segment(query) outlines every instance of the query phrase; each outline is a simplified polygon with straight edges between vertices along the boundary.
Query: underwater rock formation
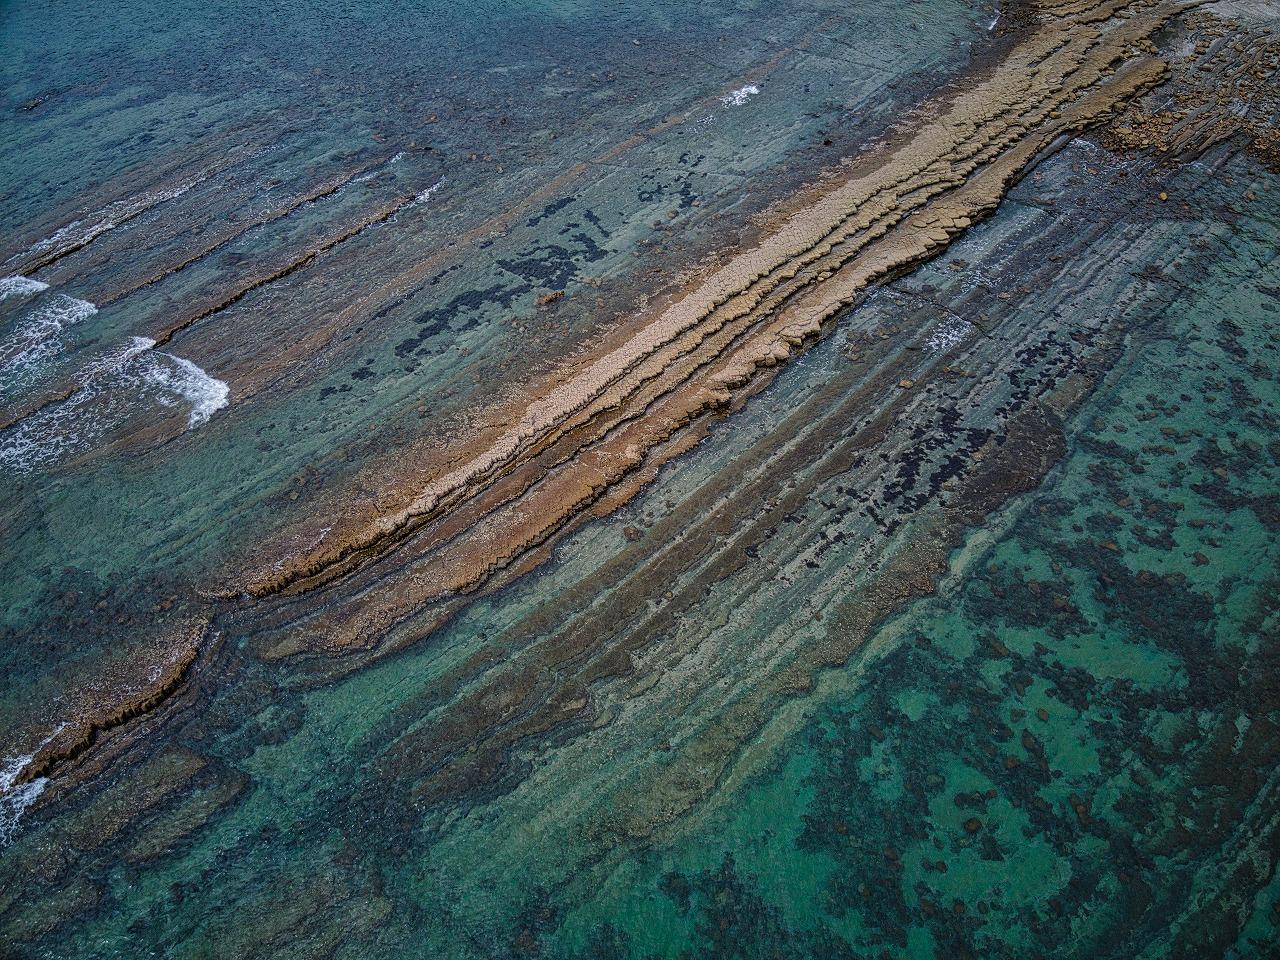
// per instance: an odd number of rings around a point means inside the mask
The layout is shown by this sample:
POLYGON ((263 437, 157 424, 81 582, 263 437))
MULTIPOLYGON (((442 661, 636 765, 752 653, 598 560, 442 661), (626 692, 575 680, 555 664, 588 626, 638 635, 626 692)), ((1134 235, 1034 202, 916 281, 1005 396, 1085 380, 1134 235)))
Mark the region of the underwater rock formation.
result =
MULTIPOLYGON (((1144 0, 1041 0, 988 11, 943 1, 920 4, 921 36, 900 37, 903 12, 816 5, 756 35, 738 63, 710 26, 687 26, 688 42, 717 52, 681 83, 680 56, 622 35, 592 35, 600 63, 554 62, 539 88, 399 73, 371 102, 362 86, 400 63, 392 49, 359 79, 322 77, 308 96, 225 115, 163 156, 9 202, 22 224, 5 242, 4 331, 27 329, 49 297, 76 295, 96 309, 60 326, 2 413, 0 459, 12 465, 5 631, 2 931, 24 956, 660 956, 1260 956, 1274 929, 1276 492, 1276 41, 1265 15, 1144 0), (159 345, 193 370, 188 383, 129 364, 159 345), (599 133, 550 107, 570 88, 599 106, 599 133), (343 127, 328 116, 346 100, 378 105, 343 127)), ((78 93, 32 93, 31 123, 78 93)), ((494 36, 448 37, 474 57, 494 36)))

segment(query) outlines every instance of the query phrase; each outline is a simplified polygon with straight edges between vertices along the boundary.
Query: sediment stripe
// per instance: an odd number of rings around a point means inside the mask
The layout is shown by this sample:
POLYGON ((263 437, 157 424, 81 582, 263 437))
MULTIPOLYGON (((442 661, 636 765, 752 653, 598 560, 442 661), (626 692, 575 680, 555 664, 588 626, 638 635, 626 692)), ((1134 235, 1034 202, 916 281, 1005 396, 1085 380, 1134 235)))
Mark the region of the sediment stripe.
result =
POLYGON ((1087 23, 1131 6, 1136 14, 1103 32, 1055 20, 1039 28, 970 92, 958 95, 904 144, 877 158, 872 172, 847 179, 796 215, 760 246, 735 258, 658 318, 627 332, 623 343, 607 346, 589 365, 524 408, 511 429, 462 466, 426 483, 406 506, 388 511, 384 497, 374 518, 359 518, 329 544, 247 584, 253 595, 310 589, 341 576, 398 546, 418 530, 477 496, 491 504, 467 519, 469 547, 445 550, 450 561, 414 572, 415 593, 370 617, 371 632, 352 624, 351 634, 377 632, 413 606, 474 588, 524 550, 535 546, 647 461, 646 451, 715 410, 723 410, 752 379, 785 359, 872 283, 930 257, 996 204, 1017 173, 1060 136, 1086 128, 1163 75, 1163 64, 1147 59, 1112 77, 1112 66, 1177 8, 1167 5, 1137 16, 1147 5, 1115 3, 1089 7, 1087 23), (520 470, 550 477, 558 493, 511 477, 520 470), (565 441, 540 467, 532 464, 565 441), (531 521, 549 509, 554 520, 531 521))
MULTIPOLYGON (((724 88, 690 106, 660 120, 593 157, 575 164, 510 205, 499 215, 488 219, 461 235, 448 248, 420 261, 391 279, 366 292, 336 315, 330 327, 339 331, 358 318, 367 318, 402 300, 416 290, 434 273, 463 256, 459 252, 495 232, 508 230, 531 211, 550 201, 567 195, 571 188, 596 166, 613 162, 665 132, 687 122, 702 110, 715 107, 730 88, 724 88)), ((797 44, 781 49, 763 64, 748 72, 743 79, 749 83, 763 80, 796 51, 806 49, 811 39, 807 38, 797 44)), ((818 25, 815 31, 819 36, 822 29, 833 17, 818 25)), ((316 348, 323 349, 324 342, 316 348)))
POLYGON ((254 291, 291 275, 310 264, 322 255, 371 228, 385 222, 418 198, 416 194, 408 194, 382 205, 377 210, 282 265, 253 277, 240 285, 233 292, 219 295, 217 299, 196 306, 184 316, 150 335, 162 347, 184 330, 232 306, 254 291))
MULTIPOLYGON (((254 291, 287 277, 310 264, 323 254, 369 229, 386 221, 416 199, 416 195, 406 195, 379 207, 375 212, 283 264, 241 283, 233 292, 219 294, 213 299, 197 305, 181 318, 146 336, 153 341, 156 348, 163 347, 184 330, 232 306, 254 291)), ((70 399, 83 386, 78 381, 29 402, 0 422, 0 432, 7 430, 47 408, 70 399)), ((340 188, 340 184, 325 193, 331 193, 340 188)))
POLYGON ((386 164, 388 157, 379 157, 337 175, 303 193, 294 196, 271 210, 259 213, 236 228, 177 262, 166 266, 159 271, 126 287, 100 297, 99 305, 107 305, 180 272, 203 259, 252 230, 284 218, 308 205, 337 193, 359 176, 386 164))
MULTIPOLYGON (((285 560, 278 570, 248 575, 221 596, 234 607, 240 589, 267 601, 240 611, 257 651, 270 655, 376 646, 402 627, 410 638, 435 630, 471 595, 509 582, 538 563, 564 534, 626 502, 671 457, 697 443, 714 416, 740 406, 800 347, 819 335, 873 283, 896 275, 935 255, 974 221, 990 212, 1020 173, 1054 143, 1107 117, 1115 107, 1163 77, 1163 63, 1142 57, 1114 71, 1178 6, 1113 0, 1041 23, 968 91, 934 104, 906 138, 814 188, 811 201, 790 213, 764 241, 703 278, 667 311, 625 325, 559 379, 530 388, 538 398, 504 420, 514 425, 498 438, 405 460, 400 487, 373 495, 371 506, 334 510, 335 536, 285 560), (431 463, 460 464, 432 479, 431 463)), ((239 301, 254 290, 299 270, 327 251, 391 216, 415 198, 403 196, 300 256, 191 311, 155 337, 159 344, 239 301)), ((527 723, 499 744, 498 751, 418 789, 423 797, 449 794, 448 782, 475 782, 476 770, 523 736, 548 729, 579 696, 579 687, 559 687, 528 706, 527 723)), ((630 641, 591 657, 571 638, 552 646, 551 663, 582 663, 581 684, 594 683, 628 671, 630 645, 642 645, 649 631, 629 633, 630 641)), ((441 768, 438 759, 421 768, 422 776, 441 768)), ((485 711, 460 714, 480 721, 485 711)))
POLYGON ((88 215, 89 224, 78 220, 64 226, 43 241, 39 241, 25 254, 12 258, 8 263, 16 263, 15 271, 32 276, 70 254, 87 247, 99 237, 133 220, 152 209, 179 197, 198 184, 255 155, 254 149, 248 145, 240 145, 228 151, 222 156, 196 172, 166 187, 117 201, 88 215))
POLYGON ((60 767, 73 762, 104 737, 138 717, 151 713, 181 687, 200 653, 205 637, 206 624, 185 628, 182 636, 166 646, 166 656, 155 667, 154 675, 146 685, 133 691, 118 691, 116 702, 97 704, 54 733, 19 773, 18 782, 27 782, 56 773, 60 767))
MULTIPOLYGON (((644 535, 645 544, 576 588, 576 596, 555 605, 557 620, 567 611, 570 622, 523 620, 508 631, 511 647, 471 661, 432 689, 442 705, 422 732, 402 736, 384 762, 386 774, 420 780, 416 794, 434 802, 475 787, 479 771, 498 769, 508 748, 574 717, 562 712, 564 696, 553 696, 537 677, 559 676, 562 689, 586 694, 602 681, 636 672, 634 654, 665 641, 680 619, 708 595, 710 588, 733 577, 742 595, 777 578, 779 570, 753 560, 745 547, 765 542, 828 481, 853 469, 869 451, 882 450, 897 425, 910 422, 916 395, 893 388, 902 372, 925 378, 954 357, 936 354, 912 371, 903 351, 893 350, 869 379, 851 392, 836 386, 811 398, 748 453, 743 483, 730 476, 699 491, 692 501, 644 535), (663 603, 652 604, 656 584, 676 590, 663 603), (482 683, 471 685, 483 672, 492 670, 482 683), (574 618, 573 607, 587 608, 574 618)), ((715 626, 709 623, 691 638, 689 621, 684 621, 683 649, 665 653, 660 659, 669 673, 715 626)), ((930 571, 915 569, 918 582, 931 585, 930 571)), ((891 458, 881 468, 889 475, 897 468, 891 458)), ((773 681, 756 666, 757 682, 773 681)), ((980 393, 993 387, 974 383, 970 390, 980 393)), ((971 459, 969 474, 980 462, 971 459)))

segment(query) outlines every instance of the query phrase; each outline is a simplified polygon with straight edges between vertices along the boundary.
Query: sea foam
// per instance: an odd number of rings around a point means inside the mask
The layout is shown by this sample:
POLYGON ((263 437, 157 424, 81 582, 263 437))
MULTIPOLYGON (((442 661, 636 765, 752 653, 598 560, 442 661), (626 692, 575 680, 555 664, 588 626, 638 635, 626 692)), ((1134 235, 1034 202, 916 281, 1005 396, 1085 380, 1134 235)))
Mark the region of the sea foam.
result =
POLYGON ((722 96, 721 101, 725 107, 733 107, 740 106, 746 103, 750 97, 760 94, 760 88, 755 85, 746 85, 729 94, 722 96))
POLYGON ((55 462, 70 452, 89 448, 134 417, 145 416, 147 403, 169 408, 183 404, 188 406, 186 429, 194 429, 208 422, 214 413, 228 405, 230 391, 228 385, 185 358, 155 350, 156 341, 143 337, 131 337, 126 343, 89 361, 77 373, 79 386, 71 396, 40 409, 0 435, 0 465, 21 474, 55 462))
POLYGON ((173 187, 114 202, 96 213, 89 222, 78 219, 57 230, 51 235, 33 244, 28 250, 26 255, 41 254, 61 248, 73 248, 84 245, 151 207, 182 196, 206 176, 201 174, 173 187))
POLYGON ((181 398, 191 406, 188 416, 188 430, 197 427, 207 422, 216 411, 227 406, 230 391, 227 383, 213 377, 190 360, 167 353, 156 353, 153 362, 147 365, 144 377, 161 392, 157 399, 166 406, 173 404, 173 394, 181 398))
POLYGON ((973 324, 966 320, 957 316, 950 315, 945 317, 931 330, 926 346, 931 353, 939 353, 950 349, 965 339, 975 328, 973 324))
POLYGON ((34 280, 24 276, 17 275, 0 278, 0 300, 6 299, 12 296, 22 296, 31 295, 47 289, 49 285, 41 281, 34 280))
POLYGON ((66 723, 60 723, 36 747, 31 753, 21 756, 7 758, 0 762, 0 848, 7 846, 16 834, 17 828, 22 815, 42 793, 49 781, 47 777, 39 777, 22 784, 15 783, 23 770, 33 761, 37 753, 50 743, 65 727, 66 723))
POLYGON ((26 372, 38 367, 62 349, 61 331, 97 313, 97 308, 93 303, 63 294, 56 294, 46 303, 37 307, 21 318, 11 336, 0 342, 0 371, 9 377, 26 372))
POLYGON ((48 782, 48 777, 41 777, 22 784, 16 784, 16 780, 36 754, 31 754, 6 759, 0 767, 0 849, 10 844, 16 833, 19 822, 24 812, 33 804, 43 791, 48 782))
POLYGON ((408 209, 426 202, 445 184, 443 178, 421 192, 404 208, 408 209))

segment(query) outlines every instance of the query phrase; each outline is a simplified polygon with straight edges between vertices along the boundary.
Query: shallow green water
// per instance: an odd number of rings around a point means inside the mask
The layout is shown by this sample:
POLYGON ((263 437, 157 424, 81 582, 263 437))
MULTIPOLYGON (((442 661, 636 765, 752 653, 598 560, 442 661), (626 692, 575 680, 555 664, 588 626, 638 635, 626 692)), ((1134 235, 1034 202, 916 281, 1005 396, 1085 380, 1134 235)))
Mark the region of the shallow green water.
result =
MULTIPOLYGON (((35 422, 33 456, 4 438, 7 549, 0 558, 4 627, 13 635, 48 632, 34 643, 6 643, 0 713, 14 752, 25 752, 36 726, 60 721, 49 705, 66 691, 59 664, 110 657, 126 638, 60 608, 68 593, 109 598, 111 617, 146 633, 157 598, 178 596, 174 617, 190 607, 185 585, 209 580, 308 509, 311 494, 349 482, 363 465, 429 431, 448 434, 472 404, 538 372, 646 294, 655 268, 672 275, 711 249, 731 246, 747 218, 849 146, 868 139, 895 119, 897 101, 914 102, 962 67, 971 43, 984 43, 978 8, 947 0, 912 6, 906 35, 898 15, 875 4, 794 4, 782 11, 754 4, 437 4, 116 5, 107 27, 89 7, 5 4, 6 147, 0 159, 0 221, 14 257, 75 217, 91 223, 96 208, 165 164, 179 164, 168 185, 234 155, 238 165, 107 234, 51 271, 43 298, 70 296, 93 303, 326 177, 377 162, 372 177, 242 236, 203 260, 63 331, 63 352, 9 401, 14 407, 70 382, 141 335, 153 338, 188 307, 265 264, 275 266, 396 196, 432 192, 427 199, 322 257, 309 270, 251 293, 212 322, 196 324, 164 348, 227 384, 229 403, 196 430, 182 430, 192 399, 180 392, 161 400, 107 383, 115 410, 35 422), (375 317, 333 333, 318 356, 299 346, 316 327, 423 259, 449 255, 440 267, 381 303, 375 317), (497 221, 533 193, 586 163, 581 174, 509 224, 497 221), (570 294, 553 318, 536 310, 535 297, 555 288, 570 294), (261 383, 262 373, 291 348, 302 352, 292 368, 261 383), (738 103, 721 99, 748 85, 762 91, 738 103), (307 498, 289 500, 301 477, 307 498), (449 254, 470 229, 483 232, 449 254)), ((0 321, 16 324, 45 300, 6 301, 0 321)))
POLYGON ((1037 493, 1016 502, 958 556, 947 589, 885 626, 872 648, 766 731, 763 767, 676 844, 622 867, 603 898, 567 913, 581 955, 824 956, 828 955, 961 956, 1265 956, 1273 948, 1280 888, 1274 878, 1277 588, 1274 305, 1267 293, 1275 264, 1254 272, 1263 247, 1229 241, 1213 268, 1132 334, 1119 365, 1077 420, 1070 453, 1037 493))
MULTIPOLYGON (((31 807, 0 852, 0 955, 21 957, 1269 957, 1280 921, 1280 180, 1248 155, 1216 149, 1196 163, 1168 169, 1078 140, 1039 166, 985 222, 935 260, 877 292, 610 519, 587 524, 558 546, 549 563, 419 638, 412 624, 390 633, 395 647, 337 657, 262 655, 262 643, 234 614, 219 620, 216 647, 164 717, 82 789, 31 807), (935 595, 908 591, 864 641, 849 642, 882 574, 993 489, 980 527, 943 544, 949 565, 935 595), (1025 433, 1061 446, 1028 492, 994 471, 976 493, 964 485, 1025 433), (885 364, 915 364, 921 384, 911 407, 882 429, 863 395, 885 364), (565 703, 565 719, 543 721, 541 702, 565 703)), ((887 82, 917 98, 982 43, 990 14, 961 4, 335 6, 326 20, 235 7, 227 16, 123 9, 118 32, 71 11, 51 36, 31 8, 5 8, 7 104, 53 90, 47 113, 10 124, 25 139, 5 155, 5 221, 29 222, 141 155, 150 118, 191 142, 252 103, 320 119, 287 141, 287 168, 370 131, 416 129, 433 83, 461 118, 511 116, 513 152, 502 174, 464 169, 479 121, 459 123, 438 142, 446 161, 416 156, 369 190, 445 179, 417 219, 397 214, 398 241, 351 255, 351 284, 376 282, 485 219, 552 169, 595 154, 689 103, 717 96, 778 49, 808 38, 745 102, 646 137, 618 167, 495 235, 384 313, 312 374, 241 398, 234 373, 271 352, 251 324, 196 327, 173 344, 214 375, 227 375, 231 402, 205 424, 138 446, 92 447, 81 457, 7 475, 1 716, 12 754, 31 748, 31 731, 58 718, 57 696, 184 607, 188 585, 284 525, 297 487, 338 483, 421 426, 421 404, 445 410, 495 390, 531 341, 511 327, 511 313, 541 324, 529 304, 539 289, 585 290, 596 277, 611 297, 645 289, 636 272, 730 243, 749 213, 802 178, 837 124, 854 143, 894 115, 887 82), (624 93, 592 95, 562 78, 614 62, 624 93), (680 243, 645 226, 676 210, 680 243), (85 613, 89 599, 110 595, 110 618, 85 613), (91 58, 72 55, 88 34, 104 44, 91 58), (697 163, 685 163, 686 139, 703 136, 697 163)), ((142 330, 274 243, 132 309, 104 307, 84 348, 142 330)), ((295 323, 309 310, 331 310, 337 274, 260 295, 295 323)), ((572 341, 593 326, 593 307, 578 302, 538 341, 572 341)), ((98 284, 135 267, 123 253, 91 270, 98 284)), ((289 228, 310 231, 339 216, 331 206, 289 228)))

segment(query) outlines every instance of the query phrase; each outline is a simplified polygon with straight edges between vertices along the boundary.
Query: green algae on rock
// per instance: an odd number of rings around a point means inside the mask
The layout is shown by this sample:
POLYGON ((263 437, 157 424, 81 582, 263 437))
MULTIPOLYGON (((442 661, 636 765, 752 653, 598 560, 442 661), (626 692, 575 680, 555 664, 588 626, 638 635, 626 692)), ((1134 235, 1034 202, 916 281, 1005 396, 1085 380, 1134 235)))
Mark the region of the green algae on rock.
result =
MULTIPOLYGON (((820 178, 760 197, 753 224, 708 200, 738 235, 711 261, 696 223, 661 230, 631 258, 644 268, 597 289, 653 291, 647 264, 669 271, 664 294, 568 336, 569 360, 545 350, 509 390, 458 387, 474 417, 433 423, 425 393, 384 400, 382 419, 261 496, 282 518, 223 540, 194 512, 189 550, 221 544, 198 578, 187 565, 122 597, 86 576, 47 599, 49 643, 108 610, 125 668, 94 688, 97 652, 72 675, 107 717, 85 750, 66 734, 43 747, 49 781, 0 861, 0 926, 25 955, 603 957, 1258 956, 1275 941, 1277 501, 1276 179, 1257 133, 1275 127, 1267 96, 1235 100, 1221 37, 1266 39, 1266 25, 1153 5, 1078 3, 971 13, 972 62, 950 91, 911 87, 922 116, 847 145, 865 152, 820 178), (167 636, 199 639, 149 651, 192 651, 174 673, 128 677, 128 651, 167 636), (1218 99, 1165 142, 1133 132, 1176 109, 1202 83, 1218 99)), ((457 227, 460 247, 421 271, 397 238, 413 205, 229 305, 232 324, 277 283, 294 294, 374 257, 379 291, 321 317, 244 385, 247 411, 284 405, 284 383, 322 382, 340 338, 375 319, 395 328, 400 296, 452 303, 457 277, 494 244, 539 323, 572 325, 594 292, 553 248, 612 208, 555 191, 604 171, 604 194, 622 177, 605 162, 561 173, 503 228, 547 237, 539 248, 457 227)), ((288 226, 311 193, 353 201, 354 220, 292 223, 302 253, 400 195, 403 158, 379 152, 290 184, 248 221, 288 226)), ((750 77, 706 98, 721 118, 752 107, 843 23, 834 12, 750 77)), ((149 297, 174 279, 218 287, 199 250, 230 251, 242 234, 224 223, 170 263, 140 262, 117 286, 149 297)), ((700 100, 601 153, 671 160, 661 138, 713 127, 700 100)), ((72 484, 99 456, 146 464, 184 443, 142 434, 47 479, 72 484)), ((461 299, 395 356, 467 335, 461 299)), ((377 381, 375 350, 363 342, 346 385, 377 381)), ((68 272, 96 247, 107 271, 106 233, 49 265, 68 272)), ((175 339, 217 343, 207 317, 175 339)), ((233 285, 277 269, 256 258, 233 285)))

